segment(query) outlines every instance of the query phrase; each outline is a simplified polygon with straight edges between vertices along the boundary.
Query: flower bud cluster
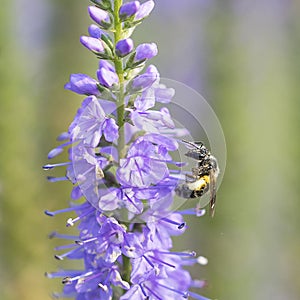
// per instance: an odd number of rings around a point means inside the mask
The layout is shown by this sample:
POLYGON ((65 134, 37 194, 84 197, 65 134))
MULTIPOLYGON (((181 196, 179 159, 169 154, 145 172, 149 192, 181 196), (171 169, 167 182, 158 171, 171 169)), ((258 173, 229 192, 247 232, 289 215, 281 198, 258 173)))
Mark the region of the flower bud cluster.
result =
POLYGON ((59 213, 73 213, 76 217, 67 219, 67 226, 78 226, 79 236, 68 236, 55 233, 50 236, 69 240, 70 244, 55 249, 63 253, 55 256, 58 260, 69 259, 83 260, 83 270, 65 270, 46 274, 51 278, 61 277, 64 284, 63 293, 59 296, 80 299, 162 299, 166 300, 188 298, 207 299, 197 294, 191 293, 190 288, 202 288, 205 282, 192 279, 188 271, 183 267, 195 264, 203 264, 204 259, 197 259, 194 252, 187 251, 179 252, 172 251, 172 236, 182 235, 187 227, 183 219, 184 214, 196 214, 195 211, 172 212, 173 197, 177 182, 175 174, 182 163, 174 160, 170 154, 178 149, 178 139, 188 131, 176 127, 167 107, 156 108, 157 102, 164 105, 170 102, 174 94, 174 90, 161 84, 159 72, 154 65, 146 66, 147 61, 158 54, 156 43, 145 43, 135 46, 131 36, 135 29, 150 13, 154 6, 154 1, 150 0, 143 3, 132 1, 122 4, 122 0, 93 0, 94 5, 88 8, 88 13, 95 24, 90 25, 88 29, 89 36, 82 36, 79 41, 99 59, 98 67, 94 78, 84 74, 71 74, 70 79, 65 88, 78 94, 86 96, 67 131, 57 139, 65 142, 49 152, 48 157, 52 159, 61 153, 65 147, 69 147, 69 162, 44 165, 47 170, 61 166, 66 166, 66 176, 57 178, 49 177, 49 181, 68 180, 72 182, 73 188, 71 195, 72 201, 69 208, 54 212, 46 211, 46 215, 53 216, 59 213))

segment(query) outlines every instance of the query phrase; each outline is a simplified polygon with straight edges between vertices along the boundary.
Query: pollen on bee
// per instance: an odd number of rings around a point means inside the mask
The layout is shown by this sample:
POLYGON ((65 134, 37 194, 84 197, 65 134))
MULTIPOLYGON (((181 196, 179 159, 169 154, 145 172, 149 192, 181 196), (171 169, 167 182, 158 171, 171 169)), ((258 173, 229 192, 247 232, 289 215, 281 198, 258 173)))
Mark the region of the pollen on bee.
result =
POLYGON ((210 180, 208 175, 205 175, 203 176, 194 182, 188 183, 189 190, 190 189, 196 191, 198 191, 202 189, 208 184, 209 184, 210 180))

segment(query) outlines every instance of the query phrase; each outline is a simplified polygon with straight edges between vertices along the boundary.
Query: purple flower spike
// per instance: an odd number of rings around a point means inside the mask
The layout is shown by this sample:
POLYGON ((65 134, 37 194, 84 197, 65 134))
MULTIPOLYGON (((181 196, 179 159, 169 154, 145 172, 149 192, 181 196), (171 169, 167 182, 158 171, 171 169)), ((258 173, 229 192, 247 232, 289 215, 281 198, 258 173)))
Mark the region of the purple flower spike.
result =
POLYGON ((117 42, 116 47, 116 52, 117 56, 122 57, 126 56, 127 55, 132 51, 134 47, 133 40, 129 38, 127 39, 121 40, 117 42))
POLYGON ((141 44, 137 46, 136 51, 135 57, 135 61, 140 61, 146 59, 150 59, 158 54, 158 49, 156 44, 154 43, 144 43, 146 44, 141 44))
POLYGON ((71 74, 70 79, 70 81, 64 86, 66 90, 67 89, 70 90, 78 94, 91 95, 99 95, 99 91, 97 87, 98 82, 94 79, 85 74, 78 73, 80 74, 71 74))
POLYGON ((140 6, 140 5, 139 1, 131 1, 133 2, 129 2, 122 5, 119 12, 120 19, 123 20, 123 21, 132 16, 139 10, 140 6))
POLYGON ((118 83, 119 80, 117 75, 116 73, 105 68, 100 68, 97 72, 97 76, 101 85, 102 85, 109 88, 113 86, 111 85, 118 83))
POLYGON ((157 69, 154 65, 150 65, 144 74, 140 75, 133 79, 132 85, 132 89, 137 91, 149 88, 158 78, 159 80, 159 74, 157 69))
MULTIPOLYGON (((52 233, 51 237, 70 241, 55 248, 60 253, 55 256, 58 260, 69 259, 81 260, 81 267, 47 274, 49 278, 61 278, 64 285, 63 292, 54 296, 57 298, 83 300, 103 299, 140 300, 148 299, 179 300, 190 298, 201 300, 209 300, 189 290, 203 287, 203 281, 192 279, 189 273, 184 267, 196 264, 206 264, 205 260, 200 260, 193 251, 176 252, 172 250, 173 246, 172 236, 182 235, 187 227, 182 215, 191 215, 202 216, 204 210, 199 207, 173 212, 178 203, 174 197, 180 186, 186 187, 188 198, 195 183, 187 176, 194 173, 193 164, 190 172, 180 169, 187 164, 181 161, 174 160, 172 152, 177 151, 179 139, 188 133, 187 129, 176 127, 167 107, 160 105, 169 103, 176 92, 160 83, 160 74, 154 65, 146 66, 147 60, 156 56, 159 52, 155 43, 142 43, 135 48, 131 35, 135 29, 150 13, 154 6, 154 0, 91 0, 95 6, 89 6, 88 11, 94 23, 88 27, 88 36, 80 37, 80 42, 98 58, 97 79, 81 73, 72 74, 65 88, 79 94, 86 95, 66 133, 59 136, 58 140, 64 142, 48 153, 48 158, 53 159, 68 147, 68 160, 42 166, 45 171, 58 167, 66 169, 63 177, 47 176, 48 181, 53 182, 69 180, 72 186, 70 207, 54 211, 44 211, 50 217, 63 213, 72 213, 72 217, 67 219, 67 227, 76 226, 79 234, 68 234, 52 233)), ((208 171, 204 170, 202 175, 206 177, 208 171)))
POLYGON ((153 9, 155 4, 154 1, 150 0, 142 4, 139 9, 137 13, 136 14, 135 18, 136 20, 140 20, 145 18, 150 14, 153 9))
POLYGON ((80 41, 85 47, 94 52, 100 53, 104 52, 104 47, 101 40, 92 37, 82 36, 80 39, 80 41))
POLYGON ((105 11, 101 9, 94 6, 89 6, 88 11, 90 16, 94 21, 100 25, 104 26, 109 24, 110 23, 110 19, 109 14, 105 11))
POLYGON ((101 39, 101 35, 105 33, 97 26, 98 25, 93 24, 89 26, 88 31, 91 37, 99 39, 100 37, 101 39))

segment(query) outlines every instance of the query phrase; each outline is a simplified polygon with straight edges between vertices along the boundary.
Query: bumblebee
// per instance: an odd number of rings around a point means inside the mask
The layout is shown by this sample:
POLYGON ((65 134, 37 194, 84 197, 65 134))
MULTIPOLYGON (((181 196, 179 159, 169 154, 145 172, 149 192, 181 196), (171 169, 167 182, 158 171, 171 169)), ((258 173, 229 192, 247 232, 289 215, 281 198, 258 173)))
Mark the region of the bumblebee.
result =
POLYGON ((210 215, 213 217, 215 211, 216 197, 216 181, 219 173, 219 169, 217 161, 215 157, 211 155, 209 151, 202 142, 191 142, 182 140, 190 149, 185 155, 194 159, 197 161, 197 166, 192 168, 192 174, 186 174, 186 182, 176 187, 175 191, 177 195, 183 198, 198 198, 202 196, 209 191, 210 193, 210 215))

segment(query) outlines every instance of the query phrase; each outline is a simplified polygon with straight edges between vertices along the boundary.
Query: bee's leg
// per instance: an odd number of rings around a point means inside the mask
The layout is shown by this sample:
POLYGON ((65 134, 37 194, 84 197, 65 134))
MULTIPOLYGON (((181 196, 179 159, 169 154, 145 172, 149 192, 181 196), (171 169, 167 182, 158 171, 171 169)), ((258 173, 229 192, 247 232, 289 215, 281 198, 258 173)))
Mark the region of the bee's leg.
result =
POLYGON ((192 168, 192 173, 194 177, 194 178, 198 178, 199 176, 199 168, 195 167, 192 168))
POLYGON ((186 179, 186 183, 187 182, 195 181, 197 178, 198 177, 194 174, 185 174, 186 179))

